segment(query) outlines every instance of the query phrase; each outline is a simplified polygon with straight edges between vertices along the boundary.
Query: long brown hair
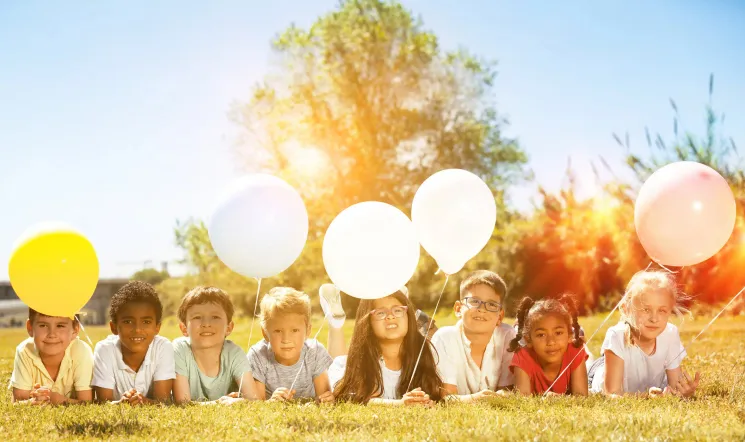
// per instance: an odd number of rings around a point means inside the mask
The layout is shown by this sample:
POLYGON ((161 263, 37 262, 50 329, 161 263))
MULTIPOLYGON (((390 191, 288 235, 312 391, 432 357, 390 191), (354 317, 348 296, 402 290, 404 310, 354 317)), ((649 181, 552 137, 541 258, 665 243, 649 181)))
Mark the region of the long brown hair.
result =
MULTIPOLYGON (((355 325, 351 341, 344 375, 337 385, 334 392, 337 400, 359 403, 366 403, 372 398, 383 392, 383 378, 379 361, 382 356, 378 342, 371 325, 370 313, 374 308, 374 300, 362 300, 357 310, 355 325)), ((407 317, 408 329, 400 348, 400 356, 402 364, 401 374, 397 388, 397 394, 400 398, 405 394, 413 374, 412 389, 419 387, 430 396, 432 400, 438 401, 443 398, 444 387, 436 368, 436 351, 430 342, 418 332, 415 313, 416 309, 407 297, 399 291, 389 296, 394 298, 407 307, 407 317), (421 347, 425 343, 416 373, 412 373, 421 347)))

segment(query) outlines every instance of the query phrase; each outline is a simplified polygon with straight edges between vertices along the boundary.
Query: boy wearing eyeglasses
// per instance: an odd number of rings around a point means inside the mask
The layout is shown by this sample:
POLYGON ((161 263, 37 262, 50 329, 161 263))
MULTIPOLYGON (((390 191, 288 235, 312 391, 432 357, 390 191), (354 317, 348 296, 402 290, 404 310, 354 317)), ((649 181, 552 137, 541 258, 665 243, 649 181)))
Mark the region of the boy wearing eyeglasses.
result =
POLYGON ((331 391, 327 370, 333 361, 326 349, 316 340, 307 338, 311 331, 311 307, 308 295, 288 287, 275 287, 261 299, 260 322, 264 339, 251 347, 248 353, 248 360, 256 385, 256 393, 261 400, 284 401, 301 398, 313 398, 321 402, 330 402, 335 399, 331 391))
POLYGON ((502 307, 506 292, 506 285, 500 276, 491 271, 479 270, 468 275, 460 284, 460 299, 454 303, 454 314, 461 319, 453 326, 441 327, 431 339, 437 351, 438 357, 437 367, 443 380, 445 388, 452 397, 466 402, 482 400, 497 395, 497 391, 509 389, 514 385, 514 377, 509 368, 513 354, 508 351, 510 341, 516 336, 515 328, 503 323, 504 311, 502 307))

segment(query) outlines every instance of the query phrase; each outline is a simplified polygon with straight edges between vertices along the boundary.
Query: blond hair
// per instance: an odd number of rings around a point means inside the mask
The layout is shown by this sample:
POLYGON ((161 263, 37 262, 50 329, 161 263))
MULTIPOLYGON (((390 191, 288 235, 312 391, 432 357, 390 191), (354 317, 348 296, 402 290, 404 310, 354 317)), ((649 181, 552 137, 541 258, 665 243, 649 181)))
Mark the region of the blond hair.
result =
POLYGON ((304 315, 306 326, 310 324, 311 307, 309 295, 289 287, 276 287, 272 289, 262 298, 260 306, 260 321, 262 329, 266 329, 267 322, 271 319, 278 316, 290 314, 297 314, 304 315))
POLYGON ((628 284, 624 295, 619 304, 621 315, 621 322, 625 323, 626 329, 624 334, 626 346, 636 345, 634 336, 638 334, 638 325, 633 314, 634 307, 632 302, 640 296, 652 290, 659 290, 668 292, 672 299, 673 308, 672 313, 681 318, 690 312, 680 304, 689 299, 686 295, 679 291, 673 274, 667 271, 654 270, 652 271, 641 271, 636 273, 630 280, 628 284))

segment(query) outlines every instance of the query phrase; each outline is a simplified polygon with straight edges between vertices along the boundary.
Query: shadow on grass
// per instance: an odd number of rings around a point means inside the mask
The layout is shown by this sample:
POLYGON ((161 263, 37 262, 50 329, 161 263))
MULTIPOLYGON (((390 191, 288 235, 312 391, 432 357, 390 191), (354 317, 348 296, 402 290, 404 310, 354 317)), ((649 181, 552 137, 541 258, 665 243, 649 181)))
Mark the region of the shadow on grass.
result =
POLYGON ((127 417, 116 421, 109 421, 97 419, 89 419, 70 421, 63 423, 55 423, 58 433, 65 433, 76 436, 81 436, 100 437, 116 435, 126 435, 133 436, 144 430, 147 427, 134 418, 127 417))

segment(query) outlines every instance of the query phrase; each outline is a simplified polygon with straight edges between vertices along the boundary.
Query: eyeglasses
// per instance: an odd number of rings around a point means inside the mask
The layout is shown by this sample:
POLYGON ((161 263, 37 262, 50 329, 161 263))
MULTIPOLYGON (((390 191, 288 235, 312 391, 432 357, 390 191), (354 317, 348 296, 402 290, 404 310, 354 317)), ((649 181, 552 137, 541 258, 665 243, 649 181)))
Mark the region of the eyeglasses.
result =
POLYGON ((483 304, 487 312, 498 312, 502 307, 500 303, 492 301, 483 301, 477 298, 471 297, 465 297, 462 301, 468 308, 479 309, 483 304))
POLYGON ((380 321, 385 319, 390 314, 397 318, 403 317, 407 313, 408 306, 395 306, 389 309, 387 308, 381 308, 370 311, 370 315, 373 320, 380 321))

